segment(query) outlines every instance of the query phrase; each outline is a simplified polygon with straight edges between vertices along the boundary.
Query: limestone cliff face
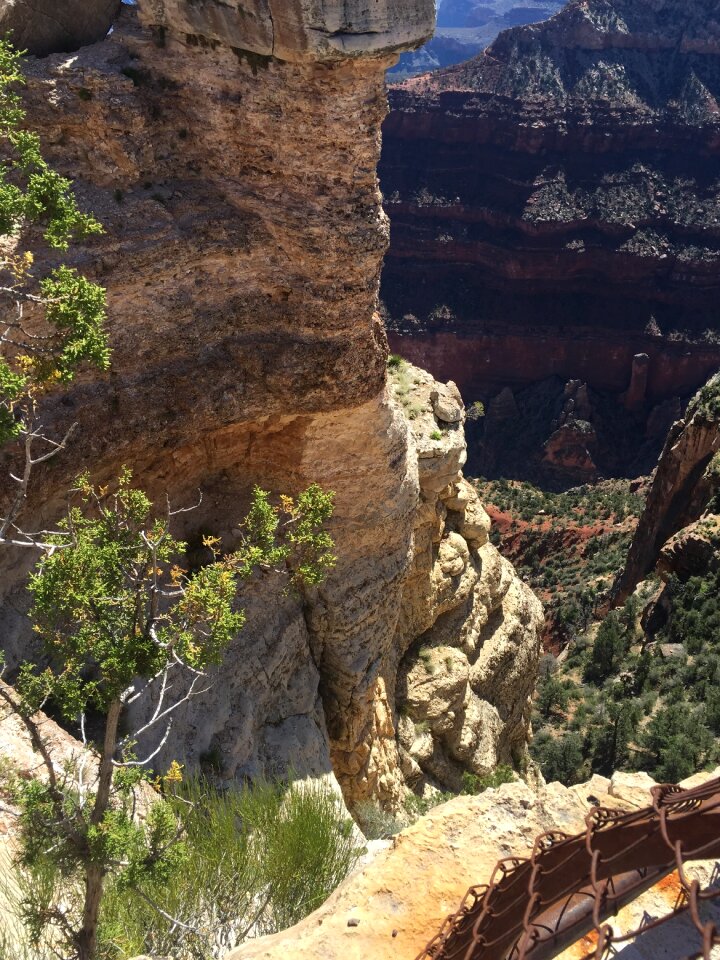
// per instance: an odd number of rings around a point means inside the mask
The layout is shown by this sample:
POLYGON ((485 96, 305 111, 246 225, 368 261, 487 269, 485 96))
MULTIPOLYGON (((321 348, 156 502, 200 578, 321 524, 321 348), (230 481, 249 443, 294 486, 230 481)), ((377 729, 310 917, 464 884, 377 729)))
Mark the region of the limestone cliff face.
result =
POLYGON ((146 0, 141 6, 142 17, 150 26, 195 35, 229 46, 282 60, 316 62, 341 60, 351 56, 364 57, 377 51, 383 55, 417 46, 431 35, 433 26, 432 5, 425 0, 376 0, 371 6, 362 0, 314 3, 309 0, 209 0, 199 4, 194 0, 146 0))
POLYGON ((460 789, 463 769, 484 775, 501 762, 523 762, 529 730, 529 699, 535 684, 543 619, 541 604, 489 541, 490 522, 474 489, 461 475, 466 456, 463 406, 455 384, 438 385, 428 373, 406 364, 391 375, 391 389, 410 419, 413 443, 418 458, 420 497, 415 522, 413 559, 402 596, 392 664, 400 659, 396 696, 401 767, 407 782, 419 790, 427 783, 447 789, 460 789))
MULTIPOLYGON (((413 613, 430 591, 432 566, 422 573, 418 536, 426 506, 417 449, 402 407, 386 385, 386 339, 375 309, 380 263, 388 238, 376 181, 380 125, 385 112, 384 71, 400 48, 421 41, 432 27, 432 3, 384 3, 362 17, 351 4, 324 4, 322 17, 301 3, 262 6, 244 35, 235 5, 145 1, 140 21, 126 8, 110 38, 69 58, 55 55, 31 64, 27 96, 32 124, 41 131, 54 163, 76 179, 78 192, 104 223, 107 234, 78 253, 78 264, 108 287, 113 367, 109 377, 84 379, 44 409, 44 423, 55 431, 76 420, 80 427, 71 453, 38 480, 37 497, 56 505, 73 474, 85 466, 102 481, 126 462, 153 496, 189 504, 203 491, 202 507, 186 516, 184 535, 191 543, 210 531, 231 547, 252 485, 292 492, 315 480, 337 494, 333 529, 339 565, 322 588, 302 598, 284 596, 274 581, 251 584, 243 597, 249 624, 231 647, 210 695, 179 717, 165 754, 192 763, 210 752, 229 778, 285 770, 337 774, 349 803, 371 796, 392 807, 406 790, 397 757, 394 704, 397 665, 402 652, 443 613, 439 605, 413 613)), ((21 615, 21 570, 8 571, 3 620, 5 643, 17 657, 27 642, 21 615)), ((445 457, 443 487, 458 480, 464 446, 460 438, 445 457)), ((499 696, 509 717, 523 714, 526 686, 499 696)), ((533 650, 535 621, 530 619, 523 642, 533 650)), ((445 594, 460 590, 462 578, 448 579, 445 594)))

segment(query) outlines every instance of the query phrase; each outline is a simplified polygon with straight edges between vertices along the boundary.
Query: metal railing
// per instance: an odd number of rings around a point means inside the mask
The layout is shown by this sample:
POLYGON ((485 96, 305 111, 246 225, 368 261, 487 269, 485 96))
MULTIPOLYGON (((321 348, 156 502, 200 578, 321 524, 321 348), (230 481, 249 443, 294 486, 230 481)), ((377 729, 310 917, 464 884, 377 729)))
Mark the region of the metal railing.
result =
POLYGON ((684 912, 689 914, 698 933, 698 946, 687 958, 710 960, 712 947, 720 944, 720 930, 711 919, 702 919, 702 902, 720 898, 720 888, 702 889, 698 881, 687 876, 685 865, 690 861, 720 857, 720 778, 688 791, 673 785, 655 786, 651 791, 652 803, 646 808, 629 814, 596 806, 587 814, 585 831, 572 837, 556 830, 538 836, 530 857, 505 859, 497 864, 488 885, 470 888, 457 912, 451 916, 416 960, 548 960, 593 931, 597 934, 597 945, 582 960, 607 957, 618 944, 632 940, 684 912), (678 874, 681 895, 669 913, 618 936, 605 920, 675 870, 678 874))

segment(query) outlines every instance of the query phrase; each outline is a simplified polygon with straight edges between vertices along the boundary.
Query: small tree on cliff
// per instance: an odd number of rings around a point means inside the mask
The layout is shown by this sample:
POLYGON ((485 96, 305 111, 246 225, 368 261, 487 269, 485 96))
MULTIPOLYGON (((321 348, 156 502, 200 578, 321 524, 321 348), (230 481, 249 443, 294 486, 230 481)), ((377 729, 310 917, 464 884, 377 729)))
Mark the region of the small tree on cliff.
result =
MULTIPOLYGON (((176 708, 209 689, 207 667, 218 663, 227 644, 245 622, 235 602, 237 583, 259 570, 286 570, 291 585, 319 583, 334 562, 331 540, 324 527, 332 512, 332 496, 312 485, 296 499, 283 496, 275 508, 266 492, 255 488, 240 547, 224 555, 216 538, 204 538, 215 559, 191 575, 179 565, 186 546, 172 537, 172 511, 156 516, 146 495, 133 487, 126 471, 114 492, 95 488, 84 478, 77 486, 78 503, 72 505, 30 579, 33 627, 41 637, 49 663, 44 669, 26 662, 20 669, 15 691, 0 684, 0 697, 24 725, 43 762, 44 776, 16 786, 15 799, 20 809, 20 865, 53 881, 30 885, 22 910, 34 943, 52 944, 57 956, 94 960, 97 952, 97 931, 106 876, 110 873, 143 898, 182 853, 181 830, 169 804, 152 802, 142 824, 134 815, 143 771, 167 741, 176 708), (86 750, 72 762, 60 767, 43 732, 42 709, 50 706, 77 725, 86 750), (124 732, 128 708, 147 697, 146 720, 131 733, 124 732), (156 728, 159 736, 143 757, 138 755, 139 747, 156 728), (87 735, 90 716, 99 727, 94 745, 87 735)), ((179 779, 179 768, 174 763, 164 780, 179 779)))
POLYGON ((0 190, 0 410, 0 445, 11 443, 17 450, 22 465, 11 470, 12 485, 2 498, 4 515, 0 516, 0 544, 34 546, 44 537, 21 532, 16 523, 26 499, 32 470, 64 449, 72 429, 63 437, 49 437, 37 417, 38 398, 53 386, 69 382, 84 362, 105 370, 109 364, 109 352, 103 326, 105 315, 105 290, 62 264, 38 279, 34 274, 34 258, 29 248, 41 244, 54 251, 66 252, 72 240, 101 232, 101 227, 91 216, 81 213, 72 194, 70 182, 53 171, 42 156, 38 136, 22 128, 26 118, 16 88, 23 81, 19 54, 6 42, 0 41, 0 190))

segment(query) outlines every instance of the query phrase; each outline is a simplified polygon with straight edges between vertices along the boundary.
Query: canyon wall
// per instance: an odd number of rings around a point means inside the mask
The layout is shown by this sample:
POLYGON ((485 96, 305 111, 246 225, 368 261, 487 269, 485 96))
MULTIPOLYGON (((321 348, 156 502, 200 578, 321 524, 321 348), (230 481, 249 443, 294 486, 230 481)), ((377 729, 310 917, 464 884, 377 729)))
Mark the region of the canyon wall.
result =
POLYGON ((648 354, 647 400, 654 402, 694 391, 720 364, 716 302, 720 281, 720 201, 716 160, 720 131, 720 5, 716 0, 573 0, 546 23, 505 30, 487 51, 468 62, 407 81, 390 92, 391 112, 385 123, 381 176, 385 207, 391 219, 391 245, 380 287, 393 347, 443 378, 450 369, 469 399, 553 376, 582 379, 593 389, 620 392, 629 385, 633 355, 648 354))
MULTIPOLYGON (((97 481, 108 481, 127 463, 151 496, 183 506, 204 497, 198 510, 181 516, 190 547, 210 532, 231 548, 253 484, 293 494, 314 480, 336 493, 332 527, 339 563, 325 584, 302 598, 283 594, 282 583, 261 575, 242 593, 249 624, 231 646, 210 694, 180 715, 162 757, 194 764, 210 756, 228 778, 295 771, 336 774, 350 805, 368 798, 397 807, 406 789, 395 740, 395 687, 400 658, 452 608, 457 638, 470 623, 475 637, 471 658, 484 663, 476 688, 497 713, 485 765, 525 743, 527 698, 538 655, 539 605, 506 565, 503 583, 481 593, 488 557, 459 546, 464 522, 472 529, 475 500, 456 496, 465 454, 462 405, 434 408, 431 395, 446 389, 428 379, 421 419, 428 435, 450 436, 430 456, 410 428, 419 411, 408 411, 386 382, 387 340, 376 309, 379 272, 388 234, 375 176, 385 107, 384 71, 401 50, 422 42, 432 30, 433 5, 429 0, 382 2, 371 13, 355 4, 237 4, 144 0, 139 15, 125 6, 110 37, 71 56, 54 55, 28 63, 27 111, 55 166, 75 179, 78 196, 105 225, 105 233, 75 253, 76 265, 107 287, 113 370, 106 377, 87 376, 44 404, 45 429, 59 433, 73 421, 79 425, 71 451, 38 477, 29 513, 38 523, 53 517, 74 474, 86 467, 97 481), (438 519, 451 499, 453 522, 445 528, 438 519), (439 573, 451 547, 463 556, 439 573), (426 459, 442 481, 426 483, 426 459)), ((2 627, 12 663, 28 650, 20 560, 4 558, 2 627)))
POLYGON ((399 79, 468 60, 488 46, 502 30, 515 25, 538 22, 548 18, 563 5, 563 0, 444 0, 438 7, 437 28, 432 39, 417 51, 403 54, 397 65, 390 70, 389 77, 399 79))
POLYGON ((689 405, 684 418, 677 420, 671 428, 655 471, 644 508, 635 532, 624 568, 613 587, 612 602, 615 606, 622 604, 644 578, 649 575, 660 561, 665 570, 680 572, 685 579, 692 573, 705 572, 715 560, 716 544, 716 522, 712 522, 712 535, 704 545, 699 541, 693 544, 695 551, 686 550, 688 538, 692 536, 720 485, 717 457, 720 447, 720 375, 716 375, 698 392, 689 405))

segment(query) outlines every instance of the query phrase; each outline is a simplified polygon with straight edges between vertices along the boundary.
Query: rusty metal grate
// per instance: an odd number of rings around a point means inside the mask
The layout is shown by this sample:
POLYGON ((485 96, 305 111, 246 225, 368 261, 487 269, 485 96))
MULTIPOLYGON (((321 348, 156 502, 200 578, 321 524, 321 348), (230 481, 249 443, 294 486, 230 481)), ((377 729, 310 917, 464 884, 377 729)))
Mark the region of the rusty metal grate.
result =
POLYGON ((595 930, 598 944, 582 960, 605 958, 615 951, 611 948, 638 937, 684 912, 689 914, 699 935, 698 947, 686 960, 710 959, 712 947, 720 944, 720 931, 712 921, 702 919, 702 902, 720 898, 720 888, 701 889, 699 882, 688 877, 684 866, 690 861, 720 857, 720 778, 686 791, 674 785, 655 786, 651 791, 652 803, 647 808, 627 814, 597 806, 587 814, 585 831, 573 837, 555 830, 538 836, 530 858, 508 858, 497 863, 488 885, 470 888, 457 912, 447 918, 438 934, 416 960, 547 960, 595 930), (621 908, 677 869, 681 893, 671 912, 619 937, 605 921, 621 908))

